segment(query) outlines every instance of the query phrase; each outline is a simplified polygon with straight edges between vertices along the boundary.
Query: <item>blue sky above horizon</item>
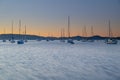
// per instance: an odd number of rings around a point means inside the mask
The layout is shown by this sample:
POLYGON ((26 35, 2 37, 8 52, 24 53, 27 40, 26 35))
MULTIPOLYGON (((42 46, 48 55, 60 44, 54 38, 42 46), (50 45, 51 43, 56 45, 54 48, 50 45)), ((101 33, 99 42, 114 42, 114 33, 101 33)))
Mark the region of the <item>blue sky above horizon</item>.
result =
POLYGON ((70 16, 71 18, 71 35, 82 35, 82 29, 86 24, 88 35, 89 37, 90 33, 90 28, 92 25, 94 29, 94 33, 97 35, 107 36, 108 19, 109 20, 111 20, 111 24, 113 32, 115 36, 120 36, 120 31, 119 33, 120 27, 120 0, 0 0, 0 33, 3 33, 3 29, 6 28, 6 33, 10 33, 11 31, 11 21, 14 20, 14 32, 17 33, 18 31, 18 20, 21 19, 22 21, 22 26, 27 25, 27 33, 30 34, 37 34, 39 33, 44 36, 48 36, 51 35, 56 36, 60 36, 60 30, 61 28, 65 28, 67 33, 67 16, 70 16))

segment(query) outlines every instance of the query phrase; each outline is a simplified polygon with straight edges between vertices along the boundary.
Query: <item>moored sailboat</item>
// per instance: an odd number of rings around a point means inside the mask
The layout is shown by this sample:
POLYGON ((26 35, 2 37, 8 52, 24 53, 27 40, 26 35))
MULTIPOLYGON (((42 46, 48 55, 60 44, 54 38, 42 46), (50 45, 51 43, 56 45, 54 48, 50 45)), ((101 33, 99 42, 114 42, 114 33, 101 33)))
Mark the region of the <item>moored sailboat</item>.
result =
POLYGON ((110 44, 117 44, 118 41, 116 39, 112 38, 112 33, 110 23, 110 19, 109 22, 109 34, 108 32, 109 36, 105 41, 105 43, 110 44))
POLYGON ((28 42, 26 35, 26 24, 25 26, 25 33, 24 42, 28 42))
POLYGON ((67 42, 71 44, 74 44, 73 40, 70 38, 70 16, 68 16, 68 38, 67 42))
POLYGON ((85 25, 82 31, 82 35, 83 37, 81 41, 83 42, 87 42, 87 36, 86 27, 85 25))
POLYGON ((93 40, 92 37, 94 34, 93 30, 93 26, 91 26, 91 38, 87 40, 89 41, 87 42, 94 42, 94 38, 93 40))
POLYGON ((21 32, 21 20, 19 20, 19 41, 18 39, 17 44, 24 44, 24 40, 22 39, 20 34, 21 32))
POLYGON ((13 34, 13 20, 12 23, 12 32, 11 36, 12 34, 10 42, 12 43, 16 43, 15 42, 13 34))

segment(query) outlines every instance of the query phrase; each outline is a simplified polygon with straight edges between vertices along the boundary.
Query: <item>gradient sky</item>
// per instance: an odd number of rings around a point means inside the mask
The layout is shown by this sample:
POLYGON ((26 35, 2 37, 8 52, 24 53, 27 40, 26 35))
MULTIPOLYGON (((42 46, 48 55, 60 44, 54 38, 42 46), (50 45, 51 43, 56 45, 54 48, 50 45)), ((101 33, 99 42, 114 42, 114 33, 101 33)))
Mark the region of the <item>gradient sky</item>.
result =
POLYGON ((60 32, 61 28, 64 28, 66 32, 66 37, 67 35, 67 16, 70 16, 71 20, 71 34, 72 36, 77 35, 82 35, 82 30, 84 26, 86 26, 87 32, 87 36, 91 36, 90 31, 91 26, 93 26, 95 36, 96 35, 107 36, 108 27, 108 23, 109 19, 111 22, 112 31, 115 37, 116 36, 120 36, 120 0, 0 0, 0 32, 1 34, 4 33, 4 29, 5 29, 5 33, 11 33, 11 27, 12 19, 14 22, 14 33, 18 33, 18 22, 20 18, 22 22, 22 34, 24 31, 24 27, 26 24, 27 28, 27 33, 29 34, 33 34, 37 35, 39 34, 43 36, 60 36, 60 32))

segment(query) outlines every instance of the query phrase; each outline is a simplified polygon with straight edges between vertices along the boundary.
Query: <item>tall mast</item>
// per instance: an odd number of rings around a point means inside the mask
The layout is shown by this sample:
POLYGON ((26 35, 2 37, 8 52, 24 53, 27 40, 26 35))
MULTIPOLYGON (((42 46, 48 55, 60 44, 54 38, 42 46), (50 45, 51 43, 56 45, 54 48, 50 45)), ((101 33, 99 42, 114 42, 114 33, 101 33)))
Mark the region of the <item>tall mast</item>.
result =
POLYGON ((84 28, 82 28, 82 37, 84 37, 84 28))
POLYGON ((12 22, 12 36, 13 34, 13 20, 12 22))
POLYGON ((12 24, 12 34, 11 39, 13 39, 13 20, 11 26, 12 24))
POLYGON ((21 33, 21 20, 19 20, 19 36, 21 33))
POLYGON ((109 37, 111 37, 111 30, 110 23, 110 19, 109 21, 109 37))
POLYGON ((25 26, 25 36, 26 34, 26 24, 25 26))
POLYGON ((63 38, 64 36, 65 38, 65 33, 64 32, 65 32, 63 27, 63 38))
POLYGON ((26 41, 26 24, 25 26, 25 37, 24 37, 26 41))
POLYGON ((19 39, 21 39, 20 35, 21 33, 21 20, 19 20, 19 39))
POLYGON ((68 16, 68 36, 70 39, 70 16, 68 16))

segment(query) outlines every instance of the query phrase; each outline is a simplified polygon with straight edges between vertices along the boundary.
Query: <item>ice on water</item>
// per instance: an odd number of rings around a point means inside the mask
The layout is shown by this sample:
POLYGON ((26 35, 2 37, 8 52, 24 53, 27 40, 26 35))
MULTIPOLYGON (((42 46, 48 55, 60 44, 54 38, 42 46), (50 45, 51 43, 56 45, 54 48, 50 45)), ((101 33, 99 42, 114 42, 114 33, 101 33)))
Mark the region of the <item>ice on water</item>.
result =
POLYGON ((67 43, 63 43, 59 41, 52 41, 48 42, 44 41, 36 42, 38 41, 30 41, 27 43, 26 43, 23 45, 12 44, 8 42, 4 43, 1 40, 0 45, 0 80, 120 80, 120 43, 119 43, 116 45, 112 45, 106 44, 102 41, 97 41, 92 43, 88 42, 83 42, 75 41, 75 44, 73 45, 67 43))

